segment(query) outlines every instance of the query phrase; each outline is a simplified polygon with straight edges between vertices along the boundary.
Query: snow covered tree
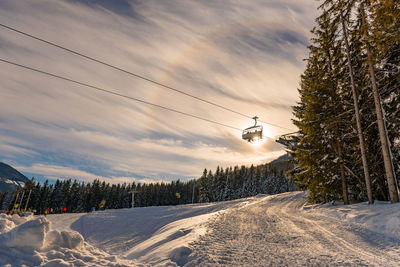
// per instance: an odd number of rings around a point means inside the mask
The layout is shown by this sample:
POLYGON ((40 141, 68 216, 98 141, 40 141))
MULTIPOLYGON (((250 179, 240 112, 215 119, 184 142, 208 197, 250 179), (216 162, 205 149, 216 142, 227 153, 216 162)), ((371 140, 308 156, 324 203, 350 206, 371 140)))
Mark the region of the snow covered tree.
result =
POLYGON ((338 197, 339 188, 341 188, 341 194, 345 203, 348 203, 347 180, 343 164, 343 144, 342 137, 346 121, 342 120, 343 109, 341 103, 341 88, 340 84, 341 76, 340 67, 342 63, 341 44, 336 39, 338 24, 332 22, 329 13, 324 12, 317 20, 318 26, 311 31, 314 35, 313 42, 309 47, 310 53, 305 71, 301 78, 301 82, 299 91, 301 99, 298 106, 294 107, 294 114, 297 118, 294 122, 300 129, 301 137, 295 155, 301 171, 295 174, 298 181, 309 189, 311 193, 309 197, 313 201, 327 201, 338 197))
MULTIPOLYGON (((379 132, 379 138, 381 142, 381 150, 391 202, 399 202, 398 186, 394 167, 392 154, 386 119, 392 117, 391 109, 394 105, 387 105, 390 111, 386 115, 384 109, 386 105, 382 105, 382 98, 393 103, 394 99, 398 100, 398 84, 393 87, 389 85, 396 84, 395 75, 379 81, 377 79, 377 70, 382 69, 382 65, 391 60, 390 66, 399 67, 398 55, 400 34, 399 30, 400 22, 399 24, 400 6, 398 1, 382 1, 378 3, 376 1, 372 8, 372 19, 368 17, 366 10, 371 1, 361 1, 359 12, 362 22, 361 34, 367 55, 366 65, 368 66, 368 72, 375 105, 376 121, 379 132), (382 86, 389 87, 394 91, 389 97, 382 94, 382 86)), ((394 72, 387 71, 392 74, 394 72)))
POLYGON ((374 198, 385 200, 390 195, 391 202, 396 202, 396 181, 389 172, 390 154, 394 154, 394 158, 398 158, 399 128, 398 105, 399 101, 398 70, 399 19, 399 4, 395 1, 372 1, 360 0, 344 1, 325 0, 321 6, 322 14, 317 20, 318 26, 312 31, 314 35, 306 68, 302 78, 299 92, 302 99, 294 109, 295 123, 300 129, 299 145, 292 153, 298 164, 298 168, 293 172, 299 184, 311 191, 310 198, 314 201, 327 201, 338 197, 339 191, 345 203, 350 199, 361 200, 367 197, 371 204, 374 198), (384 140, 384 122, 382 113, 386 115, 386 121, 390 143, 394 144, 391 151, 385 150, 385 142, 378 143, 377 140, 384 140), (380 102, 388 112, 381 113, 380 102), (388 180, 383 180, 381 174, 386 172, 388 180), (341 191, 338 185, 339 177, 341 181, 341 191), (386 191, 389 186, 389 195, 386 191), (392 63, 386 64, 391 59, 392 63))
POLYGON ((207 169, 204 169, 203 174, 200 178, 199 200, 199 202, 203 203, 204 202, 209 202, 211 201, 210 194, 211 182, 209 179, 212 177, 211 173, 208 175, 207 169))
POLYGON ((370 39, 371 46, 379 49, 374 49, 377 64, 375 64, 376 70, 378 89, 380 93, 385 114, 389 140, 391 144, 395 173, 398 180, 400 176, 400 85, 400 19, 400 2, 392 0, 386 0, 382 1, 373 1, 369 8, 370 19, 371 23, 369 28, 371 32, 370 39))

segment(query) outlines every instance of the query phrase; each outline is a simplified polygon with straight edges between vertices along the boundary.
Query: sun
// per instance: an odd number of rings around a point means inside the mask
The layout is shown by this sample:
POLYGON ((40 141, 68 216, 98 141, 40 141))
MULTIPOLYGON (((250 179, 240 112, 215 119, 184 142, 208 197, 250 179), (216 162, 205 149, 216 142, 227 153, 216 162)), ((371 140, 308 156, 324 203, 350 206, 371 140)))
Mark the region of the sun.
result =
POLYGON ((255 147, 259 147, 264 143, 265 143, 267 137, 264 136, 262 139, 257 139, 259 138, 254 139, 253 142, 250 143, 251 145, 255 147))
POLYGON ((273 130, 269 126, 264 124, 263 127, 263 134, 262 139, 258 139, 258 138, 253 140, 253 142, 251 142, 251 145, 256 148, 259 147, 260 147, 268 140, 266 139, 270 139, 274 140, 275 138, 275 136, 273 130))

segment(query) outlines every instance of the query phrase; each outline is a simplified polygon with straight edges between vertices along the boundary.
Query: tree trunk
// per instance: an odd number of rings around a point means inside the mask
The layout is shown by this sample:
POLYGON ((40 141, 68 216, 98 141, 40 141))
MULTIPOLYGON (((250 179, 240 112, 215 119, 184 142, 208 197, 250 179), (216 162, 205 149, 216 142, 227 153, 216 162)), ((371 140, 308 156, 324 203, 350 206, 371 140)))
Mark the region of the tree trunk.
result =
POLYGON ((340 15, 342 26, 343 31, 347 57, 351 83, 355 113, 356 120, 357 126, 357 130, 359 139, 361 154, 364 173, 367 192, 368 198, 368 203, 373 205, 374 201, 372 195, 372 190, 371 183, 366 154, 365 142, 362 130, 358 101, 358 94, 355 87, 355 84, 353 68, 351 62, 350 48, 349 47, 347 31, 344 20, 343 16, 343 12, 341 9, 340 15))
POLYGON ((341 179, 342 184, 343 200, 345 205, 348 205, 349 203, 348 195, 347 184, 344 167, 343 159, 341 142, 339 140, 337 143, 338 149, 338 153, 340 165, 341 179))
MULTIPOLYGON (((397 183, 393 165, 388 136, 383 113, 380 96, 377 85, 375 71, 373 65, 373 60, 371 54, 369 45, 368 40, 365 40, 367 53, 367 57, 368 67, 373 93, 374 99, 377 118, 377 121, 382 152, 389 191, 390 200, 393 204, 399 202, 399 199, 397 183)), ((366 27, 366 31, 367 35, 369 26, 366 20, 365 15, 364 8, 362 4, 361 8, 363 23, 366 27)))
MULTIPOLYGON (((336 143, 337 148, 337 152, 339 159, 340 170, 341 176, 342 190, 343 200, 345 205, 349 204, 347 185, 346 177, 345 174, 343 157, 342 146, 342 140, 340 136, 339 125, 338 121, 335 121, 335 133, 337 137, 337 145, 336 143)), ((331 73, 333 69, 332 64, 332 60, 331 55, 329 49, 326 52, 328 56, 329 63, 328 66, 331 73)), ((332 99, 334 99, 335 93, 335 92, 334 88, 329 88, 331 89, 330 91, 332 99)), ((335 114, 338 114, 336 106, 334 106, 334 110, 335 114)))

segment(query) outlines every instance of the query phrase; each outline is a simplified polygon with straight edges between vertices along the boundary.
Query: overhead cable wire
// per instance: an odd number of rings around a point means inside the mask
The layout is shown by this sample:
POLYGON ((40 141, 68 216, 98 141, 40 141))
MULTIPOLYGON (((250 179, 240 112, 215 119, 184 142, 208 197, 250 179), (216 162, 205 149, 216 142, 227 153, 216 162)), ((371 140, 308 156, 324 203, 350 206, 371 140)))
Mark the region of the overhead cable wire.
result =
POLYGON ((186 116, 194 118, 222 126, 236 130, 242 131, 242 129, 222 123, 204 118, 199 116, 188 113, 171 108, 149 102, 144 100, 129 96, 113 91, 92 85, 59 75, 48 72, 31 67, 10 61, 0 58, 0 62, 6 63, 12 65, 28 70, 39 73, 56 78, 73 83, 86 87, 106 93, 121 97, 138 102, 173 112, 186 116))
MULTIPOLYGON (((217 107, 250 119, 254 118, 253 117, 221 105, 204 99, 175 88, 156 81, 152 79, 146 77, 111 64, 71 49, 66 47, 44 39, 25 32, 4 24, 0 23, 0 26, 7 29, 39 41, 58 48, 63 50, 74 54, 95 62, 106 66, 122 72, 135 77, 157 85, 166 89, 171 90, 189 97, 193 98, 197 100, 217 107)), ((293 131, 293 129, 287 128, 278 125, 260 120, 258 121, 278 128, 293 131)))

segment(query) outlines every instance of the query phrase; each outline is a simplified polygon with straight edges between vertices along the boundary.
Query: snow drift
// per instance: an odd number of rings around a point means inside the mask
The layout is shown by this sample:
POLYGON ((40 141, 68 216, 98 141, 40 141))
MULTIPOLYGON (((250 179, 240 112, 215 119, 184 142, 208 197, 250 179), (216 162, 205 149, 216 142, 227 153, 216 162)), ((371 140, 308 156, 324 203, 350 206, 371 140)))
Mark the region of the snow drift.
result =
POLYGON ((118 266, 132 266, 132 261, 118 261, 115 256, 112 256, 97 249, 85 242, 81 234, 76 231, 65 231, 51 230, 51 222, 44 217, 36 217, 32 215, 25 217, 19 217, 17 214, 12 216, 1 214, 0 221, 0 265, 5 267, 8 263, 12 266, 118 266))

